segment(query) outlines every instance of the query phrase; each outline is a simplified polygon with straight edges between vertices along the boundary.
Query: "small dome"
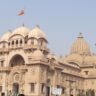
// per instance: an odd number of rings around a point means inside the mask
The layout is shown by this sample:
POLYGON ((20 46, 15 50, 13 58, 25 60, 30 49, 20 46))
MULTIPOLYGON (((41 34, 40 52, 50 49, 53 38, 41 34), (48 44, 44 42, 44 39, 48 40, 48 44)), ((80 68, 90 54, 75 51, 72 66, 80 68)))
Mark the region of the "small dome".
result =
POLYGON ((44 55, 43 54, 40 50, 38 50, 34 51, 34 53, 32 55, 33 59, 37 60, 41 60, 44 59, 44 55))
POLYGON ((11 34, 11 32, 8 32, 6 33, 1 37, 0 42, 4 41, 8 42, 8 40, 11 34))
POLYGON ((41 31, 40 27, 37 26, 29 33, 28 38, 32 38, 32 37, 37 39, 42 38, 46 40, 46 37, 43 31, 41 31))
POLYGON ((47 56, 47 59, 50 60, 51 64, 52 63, 58 64, 59 60, 59 57, 58 57, 54 54, 49 53, 47 56))
POLYGON ((22 27, 15 29, 11 35, 12 36, 18 34, 19 34, 25 37, 26 36, 27 36, 30 30, 27 28, 23 26, 22 27))
POLYGON ((81 55, 77 54, 72 54, 64 58, 64 62, 65 61, 69 63, 71 62, 79 64, 79 65, 82 64, 82 59, 81 55))
POLYGON ((48 53, 47 58, 50 59, 54 58, 55 60, 54 55, 50 54, 49 55, 48 53))
POLYGON ((71 54, 74 53, 85 55, 90 55, 91 53, 90 52, 90 48, 88 44, 84 39, 82 35, 82 34, 81 32, 77 39, 73 44, 71 50, 71 54))
POLYGON ((49 53, 47 56, 48 59, 52 59, 57 60, 59 58, 54 54, 49 53))

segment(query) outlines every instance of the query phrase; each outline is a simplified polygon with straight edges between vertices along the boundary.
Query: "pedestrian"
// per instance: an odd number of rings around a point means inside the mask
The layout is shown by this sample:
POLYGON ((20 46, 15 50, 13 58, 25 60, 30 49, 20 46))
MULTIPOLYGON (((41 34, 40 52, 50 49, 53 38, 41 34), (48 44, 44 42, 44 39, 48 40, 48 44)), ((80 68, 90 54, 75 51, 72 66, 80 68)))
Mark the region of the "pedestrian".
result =
POLYGON ((26 96, 24 94, 20 94, 17 96, 26 96))

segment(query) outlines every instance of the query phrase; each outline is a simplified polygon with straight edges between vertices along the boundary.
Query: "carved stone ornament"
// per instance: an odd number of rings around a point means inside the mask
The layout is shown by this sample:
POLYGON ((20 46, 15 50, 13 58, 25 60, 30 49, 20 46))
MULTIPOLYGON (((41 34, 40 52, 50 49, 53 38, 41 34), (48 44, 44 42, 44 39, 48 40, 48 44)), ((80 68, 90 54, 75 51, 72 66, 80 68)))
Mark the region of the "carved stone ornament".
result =
POLYGON ((16 73, 14 76, 14 81, 17 82, 20 80, 20 74, 16 73))

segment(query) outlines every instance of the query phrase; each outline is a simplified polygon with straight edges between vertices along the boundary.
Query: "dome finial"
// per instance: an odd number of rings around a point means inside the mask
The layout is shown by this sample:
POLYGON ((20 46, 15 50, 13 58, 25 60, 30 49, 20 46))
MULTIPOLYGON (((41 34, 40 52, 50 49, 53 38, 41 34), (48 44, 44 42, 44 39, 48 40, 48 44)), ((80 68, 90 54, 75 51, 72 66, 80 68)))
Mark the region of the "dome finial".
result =
POLYGON ((7 31, 12 32, 12 30, 10 29, 7 31))
POLYGON ((37 23, 36 27, 40 29, 40 27, 37 23))
POLYGON ((82 32, 80 32, 78 38, 83 38, 82 32))
POLYGON ((22 26, 24 27, 25 25, 23 22, 22 26))

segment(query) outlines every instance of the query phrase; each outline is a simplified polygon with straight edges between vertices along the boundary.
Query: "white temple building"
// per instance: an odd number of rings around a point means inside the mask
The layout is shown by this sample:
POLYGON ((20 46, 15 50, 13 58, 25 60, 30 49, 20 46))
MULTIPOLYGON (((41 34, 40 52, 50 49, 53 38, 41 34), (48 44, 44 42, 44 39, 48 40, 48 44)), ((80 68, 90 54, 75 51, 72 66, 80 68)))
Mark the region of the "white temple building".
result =
POLYGON ((89 96, 95 96, 96 90, 96 55, 95 55, 91 53, 89 44, 87 43, 81 33, 79 35, 75 41, 70 49, 70 54, 64 57, 59 57, 54 54, 51 53, 49 48, 47 46, 48 42, 45 33, 41 30, 39 26, 37 26, 31 30, 30 29, 25 27, 26 26, 22 26, 10 32, 6 32, 0 39, 0 93, 2 94, 3 93, 7 95, 5 96, 10 96, 12 95, 21 93, 26 95, 27 96, 54 96, 54 92, 52 92, 52 89, 62 89, 61 95, 59 96, 82 96, 85 94, 95 94, 89 96))

